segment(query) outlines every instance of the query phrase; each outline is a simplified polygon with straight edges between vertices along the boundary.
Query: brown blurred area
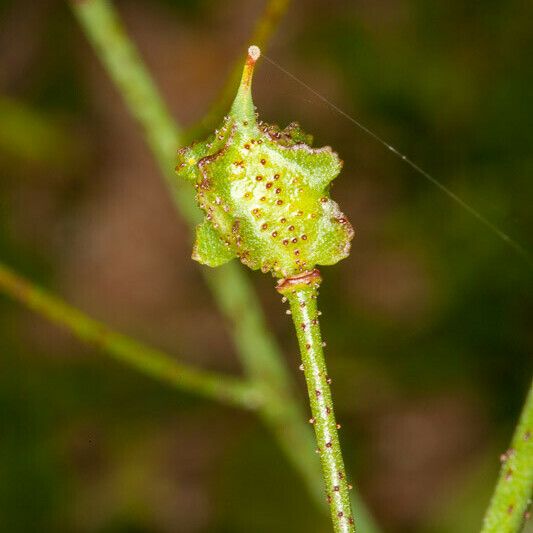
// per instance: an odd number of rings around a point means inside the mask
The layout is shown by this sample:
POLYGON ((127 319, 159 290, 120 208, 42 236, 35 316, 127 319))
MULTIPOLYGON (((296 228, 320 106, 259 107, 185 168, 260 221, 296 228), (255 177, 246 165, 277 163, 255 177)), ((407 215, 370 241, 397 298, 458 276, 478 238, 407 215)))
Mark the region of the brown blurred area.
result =
MULTIPOLYGON (((255 81, 255 101, 263 119, 283 124, 297 119, 319 144, 331 144, 346 162, 332 192, 357 229, 350 259, 324 270, 323 321, 348 470, 385 532, 468 532, 477 530, 498 469, 498 455, 509 439, 531 374, 531 279, 528 267, 485 228, 379 145, 269 63, 262 63, 255 81)), ((116 328, 204 368, 239 375, 242 371, 227 329, 190 255, 192 235, 175 209, 141 133, 65 4, 56 0, 0 2, 0 259, 63 296, 66 300, 116 328)), ((0 494, 1 531, 160 532, 328 531, 328 524, 319 519, 300 480, 260 421, 250 415, 178 392, 118 364, 9 300, 0 300, 3 361, 0 382, 0 473, 5 485, 0 494)), ((527 246, 530 212, 526 192, 531 192, 531 133, 523 116, 532 116, 524 88, 533 78, 524 61, 533 48, 523 22, 533 9, 517 2, 468 5, 458 2, 303 0, 292 4, 266 54, 400 149, 527 246)), ((163 1, 128 0, 115 2, 177 121, 184 127, 194 124, 217 95, 265 2, 163 1)), ((269 277, 248 272, 305 403, 305 391, 293 334, 269 277)))

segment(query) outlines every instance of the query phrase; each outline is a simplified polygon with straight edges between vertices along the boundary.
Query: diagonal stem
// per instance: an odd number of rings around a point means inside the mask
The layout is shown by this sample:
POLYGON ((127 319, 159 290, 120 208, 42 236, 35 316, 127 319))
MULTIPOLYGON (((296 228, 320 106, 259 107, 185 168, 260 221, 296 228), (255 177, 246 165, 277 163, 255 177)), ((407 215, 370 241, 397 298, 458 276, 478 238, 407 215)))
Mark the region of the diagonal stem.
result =
POLYGON ((82 340, 95 345, 116 359, 154 378, 159 379, 181 389, 247 409, 256 408, 259 404, 259 396, 255 387, 238 379, 200 370, 188 365, 180 363, 171 356, 163 352, 147 346, 122 334, 116 332, 104 324, 95 320, 17 274, 6 266, 0 263, 0 290, 14 299, 53 322, 66 327, 69 331, 82 340))
POLYGON ((317 308, 318 287, 320 283, 320 276, 317 270, 303 276, 299 276, 295 285, 291 282, 295 277, 278 284, 278 290, 288 299, 301 353, 303 369, 307 386, 312 416, 309 421, 314 427, 322 469, 322 473, 335 533, 355 533, 354 519, 351 508, 349 491, 351 487, 348 483, 338 433, 340 425, 336 422, 330 385, 331 379, 328 375, 324 354, 317 308))
POLYGON ((514 435, 509 449, 501 456, 502 466, 498 481, 483 523, 482 533, 516 533, 522 529, 528 509, 531 502, 533 487, 533 382, 532 382, 514 435))
POLYGON ((182 214, 192 226, 202 220, 194 200, 194 195, 191 189, 183 185, 176 177, 174 171, 174 161, 177 148, 182 144, 182 134, 159 93, 136 48, 129 38, 120 20, 111 3, 107 0, 70 0, 73 11, 109 75, 117 87, 131 114, 143 128, 144 136, 151 150, 171 192, 175 203, 182 214))

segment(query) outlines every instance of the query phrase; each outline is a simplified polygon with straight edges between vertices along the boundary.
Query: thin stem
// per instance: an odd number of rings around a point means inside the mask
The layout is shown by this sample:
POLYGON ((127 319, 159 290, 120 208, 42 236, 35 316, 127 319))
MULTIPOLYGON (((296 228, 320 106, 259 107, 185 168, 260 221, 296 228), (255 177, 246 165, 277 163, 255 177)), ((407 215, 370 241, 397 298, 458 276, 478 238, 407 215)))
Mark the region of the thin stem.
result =
POLYGON ((201 220, 199 211, 195 203, 193 191, 176 178, 174 171, 174 161, 177 149, 182 143, 181 131, 172 117, 156 86, 133 43, 129 38, 118 15, 108 0, 70 0, 73 11, 109 75, 117 87, 130 113, 143 128, 145 138, 154 156, 172 194, 174 202, 187 221, 193 226, 201 220))
POLYGON ((299 283, 293 287, 286 286, 280 291, 288 298, 301 353, 303 368, 308 390, 312 416, 310 422, 314 428, 318 447, 317 452, 320 457, 324 482, 326 490, 326 498, 330 506, 331 515, 335 532, 355 532, 355 526, 350 504, 349 487, 338 435, 339 426, 336 422, 330 385, 331 379, 328 375, 325 361, 317 308, 318 287, 320 279, 316 270, 314 278, 305 283, 299 283))
MULTIPOLYGON (((242 69, 242 53, 240 53, 231 70, 218 96, 210 106, 203 118, 196 124, 184 133, 189 141, 202 136, 216 127, 221 118, 227 111, 235 95, 236 88, 238 87, 242 69)), ((262 13, 258 19, 256 24, 247 42, 256 44, 261 49, 266 51, 269 42, 279 25, 290 4, 290 0, 268 0, 262 13)))
POLYGON ((133 367, 143 373, 168 383, 178 388, 227 403, 248 409, 256 408, 259 403, 259 395, 253 386, 238 379, 200 370, 176 361, 173 357, 163 352, 146 346, 124 335, 114 331, 102 323, 95 320, 17 274, 6 266, 0 263, 0 290, 12 298, 55 323, 63 326, 80 339, 95 345, 116 359, 133 367))
POLYGON ((483 523, 482 533, 516 533, 522 529, 531 500, 533 488, 533 382, 532 382, 516 429, 509 449, 501 456, 502 466, 498 481, 483 523))
MULTIPOLYGON (((319 509, 325 508, 320 485, 321 479, 320 466, 313 451, 313 435, 304 422, 304 413, 293 391, 291 379, 278 346, 268 329, 256 296, 246 276, 234 261, 216 269, 202 268, 202 272, 218 306, 226 318, 246 374, 259 389, 262 401, 259 412, 291 462, 301 475, 309 492, 319 509)), ((120 20, 111 3, 105 0, 70 0, 71 7, 85 33, 92 43, 100 59, 119 90, 130 112, 142 125, 147 140, 170 189, 176 205, 187 222, 193 227, 202 219, 195 202, 192 188, 182 186, 174 174, 174 160, 176 151, 183 139, 135 47, 124 30, 120 20)), ((259 24, 256 31, 260 33, 253 41, 259 45, 264 45, 289 0, 274 0, 269 3, 272 10, 265 21, 259 24)), ((379 533, 378 529, 363 503, 354 495, 355 504, 363 533, 379 533)), ((239 65, 236 84, 240 73, 239 65)))

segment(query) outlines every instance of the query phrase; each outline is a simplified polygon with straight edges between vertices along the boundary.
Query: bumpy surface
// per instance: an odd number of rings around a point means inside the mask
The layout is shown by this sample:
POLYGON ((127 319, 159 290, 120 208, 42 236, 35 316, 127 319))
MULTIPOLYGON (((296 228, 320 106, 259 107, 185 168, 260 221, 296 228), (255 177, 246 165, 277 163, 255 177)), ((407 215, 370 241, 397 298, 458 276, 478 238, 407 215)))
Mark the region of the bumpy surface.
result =
POLYGON ((303 133, 295 123, 283 129, 257 121, 250 88, 255 58, 249 55, 240 88, 231 110, 218 131, 205 141, 180 150, 176 169, 179 176, 194 182, 199 206, 205 213, 205 220, 197 229, 193 258, 203 264, 217 266, 237 257, 250 268, 272 273, 275 277, 290 277, 311 269, 316 265, 334 264, 348 255, 353 234, 352 227, 337 205, 329 196, 329 183, 340 173, 342 162, 329 147, 311 149, 311 137, 303 133))

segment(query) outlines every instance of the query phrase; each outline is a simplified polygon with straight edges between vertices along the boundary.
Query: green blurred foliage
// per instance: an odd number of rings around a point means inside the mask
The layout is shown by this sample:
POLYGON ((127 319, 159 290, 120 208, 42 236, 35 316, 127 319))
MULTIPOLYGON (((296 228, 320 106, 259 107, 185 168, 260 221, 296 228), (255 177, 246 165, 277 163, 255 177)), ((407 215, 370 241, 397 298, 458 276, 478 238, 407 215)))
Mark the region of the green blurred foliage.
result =
MULTIPOLYGON (((345 160, 345 169, 333 191, 357 229, 351 259, 324 271, 323 324, 349 470, 387 532, 467 533, 477 529, 498 468, 497 457, 507 444, 531 374, 531 269, 513 251, 418 174, 265 62, 256 81, 256 102, 266 120, 297 121, 316 134, 316 144, 331 144, 345 160)), ((3 298, 0 302, 0 479, 0 530, 14 532, 327 531, 288 463, 255 418, 181 394, 117 366, 3 298)), ((327 8, 312 1, 295 2, 270 54, 430 172, 523 245, 531 249, 532 133, 532 5, 521 1, 472 3, 439 1, 333 2, 327 8)), ((113 171, 129 158, 132 144, 120 139, 125 130, 110 125, 123 112, 66 7, 61 2, 43 1, 37 22, 30 15, 32 2, 2 1, 0 28, 10 31, 10 48, 3 46, 0 109, 0 257, 34 279, 101 313, 122 307, 129 318, 113 317, 122 328, 218 368, 238 372, 231 350, 189 257, 189 242, 167 242, 162 254, 180 252, 175 268, 198 297, 127 310, 119 296, 84 278, 69 279, 72 250, 95 245, 78 241, 85 211, 105 201, 113 171), (173 312, 184 325, 170 334, 159 326, 173 312), (191 316, 207 320, 191 334, 191 316)), ((172 109, 187 108, 195 93, 188 80, 197 79, 214 93, 224 80, 202 70, 200 41, 214 53, 217 39, 235 32, 244 42, 251 15, 240 24, 238 13, 245 2, 147 1, 117 2, 146 54, 159 32, 176 33, 190 55, 180 70, 194 73, 184 83, 176 72, 172 109)), ((293 335, 269 282, 255 278, 290 365, 297 368, 293 335)), ((143 242, 128 234, 132 264, 141 253, 143 242)), ((144 290, 162 290, 157 272, 144 290)), ((127 216, 127 204, 116 202, 117 217, 127 216)), ((228 71, 235 52, 226 37, 228 71)), ((146 165, 147 180, 158 180, 153 168, 146 165)), ((168 76, 167 70, 155 64, 156 76, 168 76)))

